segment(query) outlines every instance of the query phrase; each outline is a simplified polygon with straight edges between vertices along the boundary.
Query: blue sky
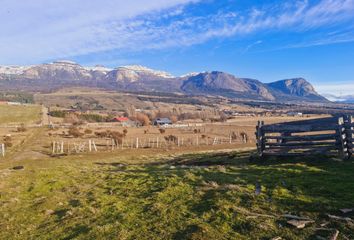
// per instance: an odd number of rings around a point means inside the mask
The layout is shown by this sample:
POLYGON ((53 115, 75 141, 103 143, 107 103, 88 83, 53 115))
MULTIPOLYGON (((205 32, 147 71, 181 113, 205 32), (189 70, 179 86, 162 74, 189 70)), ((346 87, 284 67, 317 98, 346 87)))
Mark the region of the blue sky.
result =
POLYGON ((320 93, 354 94, 354 0, 285 0, 281 1, 267 0, 132 0, 30 0, 0 0, 0 65, 23 65, 43 63, 59 59, 66 59, 76 61, 83 65, 90 66, 100 64, 110 67, 132 64, 138 64, 170 72, 176 76, 191 72, 218 70, 228 72, 240 77, 255 78, 265 82, 294 77, 304 77, 314 84, 320 93))

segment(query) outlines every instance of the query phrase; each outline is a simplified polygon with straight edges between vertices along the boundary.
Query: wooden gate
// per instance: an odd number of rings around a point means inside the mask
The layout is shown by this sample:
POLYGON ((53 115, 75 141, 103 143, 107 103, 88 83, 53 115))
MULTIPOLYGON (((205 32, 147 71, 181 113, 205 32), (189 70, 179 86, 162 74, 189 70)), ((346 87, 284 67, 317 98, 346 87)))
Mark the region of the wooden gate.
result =
POLYGON ((344 159, 350 157, 353 149, 352 135, 353 131, 353 124, 352 117, 329 117, 327 118, 315 119, 265 125, 264 122, 259 122, 256 129, 257 143, 257 147, 259 156, 298 156, 318 154, 331 155, 337 155, 344 159))

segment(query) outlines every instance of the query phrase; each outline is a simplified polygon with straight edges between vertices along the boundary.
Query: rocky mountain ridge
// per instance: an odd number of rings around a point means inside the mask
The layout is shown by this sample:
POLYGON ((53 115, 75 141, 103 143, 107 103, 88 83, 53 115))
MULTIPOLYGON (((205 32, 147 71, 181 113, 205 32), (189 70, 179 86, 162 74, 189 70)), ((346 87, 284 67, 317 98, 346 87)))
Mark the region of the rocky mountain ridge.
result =
POLYGON ((112 90, 143 91, 181 93, 193 95, 214 95, 227 97, 235 99, 243 99, 271 101, 327 101, 324 97, 320 96, 315 90, 313 86, 303 78, 297 78, 282 80, 267 84, 263 83, 256 79, 240 78, 230 74, 218 71, 186 74, 185 76, 176 77, 166 72, 151 69, 143 66, 135 65, 118 67, 114 69, 103 67, 105 66, 84 67, 74 62, 65 60, 51 63, 29 66, 0 66, 0 88, 11 90, 49 91, 64 87, 72 87, 76 86, 97 87, 112 90))

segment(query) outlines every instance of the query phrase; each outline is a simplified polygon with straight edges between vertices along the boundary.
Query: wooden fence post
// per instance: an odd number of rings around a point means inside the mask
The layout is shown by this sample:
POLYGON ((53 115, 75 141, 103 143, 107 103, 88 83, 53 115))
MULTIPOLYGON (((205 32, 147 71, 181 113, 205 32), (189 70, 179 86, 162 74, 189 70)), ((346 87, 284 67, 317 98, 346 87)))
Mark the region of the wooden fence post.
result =
POLYGON ((338 127, 337 134, 338 140, 337 138, 338 144, 338 149, 339 157, 343 159, 347 158, 347 148, 346 140, 347 140, 345 132, 344 123, 344 119, 345 118, 342 117, 338 118, 338 127))
POLYGON ((5 144, 1 144, 0 148, 1 146, 0 150, 1 150, 2 157, 5 157, 5 144))
POLYGON ((55 153, 56 143, 54 140, 52 143, 52 154, 54 154, 55 153))
POLYGON ((353 153, 353 146, 354 148, 353 141, 353 136, 354 130, 353 132, 354 126, 353 117, 348 115, 344 117, 345 138, 345 145, 347 149, 347 159, 350 159, 353 153))
POLYGON ((63 154, 64 154, 64 143, 65 142, 61 141, 61 148, 60 153, 63 154))
POLYGON ((92 145, 95 151, 96 153, 97 151, 97 147, 94 140, 93 142, 92 140, 92 145))
POLYGON ((258 121, 258 123, 256 129, 257 146, 257 150, 259 157, 261 157, 263 156, 263 152, 265 148, 265 137, 264 133, 262 129, 262 127, 264 124, 264 122, 262 121, 258 121))

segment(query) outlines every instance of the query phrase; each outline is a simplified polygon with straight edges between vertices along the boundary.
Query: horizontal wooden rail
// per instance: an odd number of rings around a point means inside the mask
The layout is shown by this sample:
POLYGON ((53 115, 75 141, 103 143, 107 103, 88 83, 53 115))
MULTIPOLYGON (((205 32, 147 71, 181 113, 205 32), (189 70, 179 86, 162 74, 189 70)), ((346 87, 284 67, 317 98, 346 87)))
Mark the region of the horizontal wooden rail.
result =
POLYGON ((299 146, 314 146, 321 145, 319 146, 326 145, 335 145, 339 143, 337 141, 331 142, 326 141, 322 141, 320 142, 294 142, 276 143, 268 142, 267 141, 266 146, 299 146))
POLYGON ((266 133, 285 132, 297 133, 306 132, 326 131, 333 131, 338 129, 338 125, 334 124, 322 125, 316 125, 312 124, 314 125, 298 125, 300 126, 292 125, 288 125, 268 126, 265 125, 262 130, 266 133))

